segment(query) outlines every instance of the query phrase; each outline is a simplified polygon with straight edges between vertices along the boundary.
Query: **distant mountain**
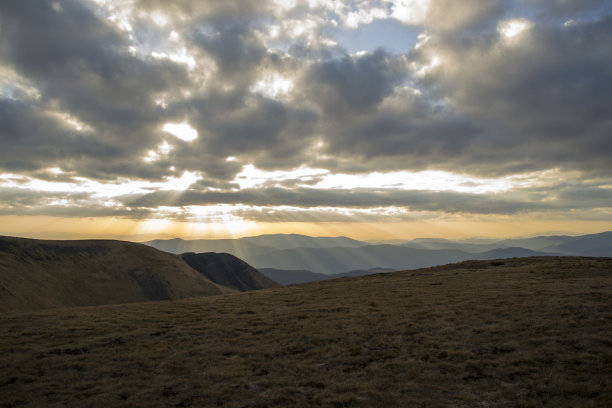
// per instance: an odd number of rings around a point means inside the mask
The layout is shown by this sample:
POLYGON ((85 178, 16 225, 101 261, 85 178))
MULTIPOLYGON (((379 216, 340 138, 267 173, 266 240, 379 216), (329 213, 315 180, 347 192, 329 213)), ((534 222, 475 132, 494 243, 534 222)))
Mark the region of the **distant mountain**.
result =
POLYGON ((348 277, 364 276, 373 274, 390 272, 394 271, 393 269, 379 268, 374 268, 367 270, 357 270, 335 274, 325 274, 302 270, 283 270, 271 268, 263 268, 258 270, 264 275, 283 285, 297 284, 348 277))
POLYGON ((202 253, 209 252, 229 253, 243 259, 263 254, 270 251, 288 249, 293 249, 302 247, 307 248, 356 247, 366 245, 368 243, 345 237, 312 237, 296 234, 270 234, 236 239, 213 239, 185 240, 178 238, 167 240, 156 240, 144 242, 145 244, 167 252, 178 254, 188 252, 202 253))
POLYGON ((547 237, 538 237, 518 239, 509 239, 493 241, 489 240, 471 240, 453 241, 442 239, 426 239, 421 238, 415 239, 403 245, 415 248, 443 250, 444 249, 451 249, 474 253, 480 253, 495 249, 504 248, 519 247, 536 251, 544 250, 549 247, 571 241, 574 237, 562 236, 549 236, 547 237))
POLYGON ((436 251, 432 250, 422 250, 391 245, 369 245, 356 248, 337 247, 333 248, 300 248, 275 251, 244 259, 250 264, 257 268, 272 268, 286 270, 305 270, 328 274, 342 273, 351 270, 359 270, 375 268, 386 268, 396 270, 417 268, 455 262, 470 258, 467 254, 461 251, 449 250, 436 251))
POLYGON ((241 291, 245 291, 276 287, 281 286, 242 260, 230 254, 224 253, 195 253, 192 252, 179 255, 186 263, 212 282, 241 291))
POLYGON ((612 232, 604 232, 604 233, 585 235, 577 237, 573 237, 563 243, 545 248, 547 251, 572 255, 607 257, 612 257, 612 232))
POLYGON ((499 248, 478 253, 470 253, 453 249, 445 250, 432 250, 390 245, 373 245, 356 248, 302 248, 269 252, 265 256, 249 258, 248 262, 276 281, 282 284, 290 279, 292 283, 320 280, 318 274, 332 275, 336 277, 357 275, 347 275, 345 271, 350 270, 369 270, 373 268, 382 268, 388 270, 396 270, 413 269, 469 260, 484 260, 488 259, 555 255, 550 252, 534 251, 523 248, 499 248), (278 275, 266 274, 264 267, 285 271, 301 271, 295 278, 279 278, 278 275), (302 273, 305 271, 317 272, 312 276, 302 273))
POLYGON ((211 252, 222 253, 229 253, 242 259, 257 255, 271 251, 277 250, 277 248, 269 247, 255 244, 239 239, 202 240, 185 240, 177 238, 169 240, 154 240, 143 243, 157 249, 175 254, 188 253, 188 252, 201 253, 211 252))
POLYGON ((311 248, 322 248, 345 247, 353 248, 368 245, 368 242, 359 241, 346 237, 341 236, 337 237, 313 237, 297 234, 268 234, 251 237, 242 238, 237 241, 241 241, 263 246, 273 247, 277 249, 311 248))
POLYGON ((562 244, 574 240, 575 237, 567 236, 537 236, 537 237, 518 239, 509 239, 496 242, 492 244, 499 248, 514 247, 520 247, 537 251, 546 251, 549 247, 562 244))
POLYGON ((226 252, 237 256, 256 268, 270 268, 282 270, 299 270, 327 274, 344 273, 349 270, 368 270, 376 267, 387 268, 396 270, 431 266, 471 259, 492 259, 502 257, 517 257, 545 255, 612 256, 612 232, 575 237, 558 235, 499 240, 495 241, 481 239, 454 241, 436 238, 432 239, 416 239, 402 245, 381 244, 374 245, 344 237, 309 237, 301 235, 284 234, 266 235, 230 240, 203 240, 185 241, 181 240, 153 241, 149 243, 157 248, 175 253, 188 252, 226 252))
POLYGON ((223 294, 234 290, 215 284, 193 269, 177 256, 144 245, 129 242, 104 240, 60 241, 38 240, 8 237, 0 237, 0 311, 21 311, 57 307, 88 306, 117 303, 126 303, 223 294))

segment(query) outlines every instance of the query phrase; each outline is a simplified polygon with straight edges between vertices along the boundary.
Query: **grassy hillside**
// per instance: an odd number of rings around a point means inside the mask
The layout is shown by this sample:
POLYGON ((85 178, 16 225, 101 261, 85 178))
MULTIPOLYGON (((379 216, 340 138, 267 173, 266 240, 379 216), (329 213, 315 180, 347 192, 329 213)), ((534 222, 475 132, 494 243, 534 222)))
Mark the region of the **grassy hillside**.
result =
POLYGON ((50 310, 0 316, 0 406, 32 407, 328 407, 612 407, 612 258, 530 258, 492 261, 471 261, 449 266, 344 279, 203 298, 113 306, 50 310))
POLYGON ((0 237, 0 311, 30 310, 54 307, 64 307, 136 302, 221 294, 232 290, 213 283, 191 268, 178 257, 144 245, 120 241, 96 240, 70 241, 50 241, 5 237, 0 237))

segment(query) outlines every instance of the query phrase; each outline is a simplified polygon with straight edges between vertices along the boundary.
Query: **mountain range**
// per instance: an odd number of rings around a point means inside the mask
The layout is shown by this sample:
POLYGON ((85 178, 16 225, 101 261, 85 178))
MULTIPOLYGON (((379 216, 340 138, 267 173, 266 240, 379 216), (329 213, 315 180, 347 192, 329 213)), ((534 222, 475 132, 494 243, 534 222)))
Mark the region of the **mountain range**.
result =
POLYGON ((499 240, 474 240, 452 241, 444 239, 417 239, 406 242, 383 243, 373 244, 344 237, 313 237, 291 234, 266 235, 230 240, 184 240, 180 239, 148 241, 146 244, 168 252, 179 253, 187 250, 196 252, 219 251, 230 253, 244 260, 277 281, 305 282, 316 276, 343 274, 355 270, 371 270, 377 268, 392 270, 411 269, 446 264, 471 259, 481 260, 503 258, 556 255, 587 256, 612 256, 612 231, 603 233, 578 236, 567 236, 561 235, 499 240), (294 277, 280 279, 278 270, 294 277), (304 272, 315 273, 307 278, 304 272), (277 270, 273 275, 269 270, 277 270))

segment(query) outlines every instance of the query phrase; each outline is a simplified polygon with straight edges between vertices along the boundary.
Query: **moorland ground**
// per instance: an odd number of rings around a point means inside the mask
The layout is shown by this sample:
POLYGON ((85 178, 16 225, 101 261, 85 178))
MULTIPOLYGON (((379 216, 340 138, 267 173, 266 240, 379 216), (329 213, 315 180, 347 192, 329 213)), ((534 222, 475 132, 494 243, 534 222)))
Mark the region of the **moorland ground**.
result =
POLYGON ((0 316, 0 406, 5 407, 312 407, 611 407, 612 403, 612 258, 545 257, 491 261, 469 261, 453 265, 209 297, 133 304, 59 309, 22 313, 6 313, 0 316))

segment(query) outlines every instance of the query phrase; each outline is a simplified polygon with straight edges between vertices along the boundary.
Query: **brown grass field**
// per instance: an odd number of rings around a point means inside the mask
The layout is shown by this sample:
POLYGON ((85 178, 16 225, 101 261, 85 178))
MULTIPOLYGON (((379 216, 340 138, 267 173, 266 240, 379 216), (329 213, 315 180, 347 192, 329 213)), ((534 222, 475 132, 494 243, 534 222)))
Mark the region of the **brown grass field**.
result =
POLYGON ((612 407, 612 258, 530 258, 493 261, 469 261, 449 266, 321 282, 259 291, 180 300, 3 314, 0 318, 0 406, 5 407, 503 407, 612 407))

